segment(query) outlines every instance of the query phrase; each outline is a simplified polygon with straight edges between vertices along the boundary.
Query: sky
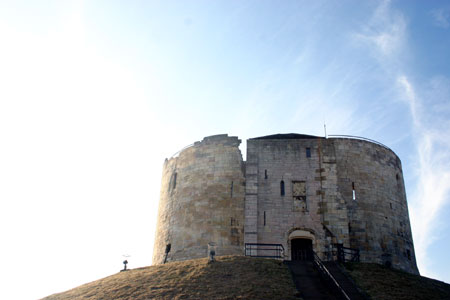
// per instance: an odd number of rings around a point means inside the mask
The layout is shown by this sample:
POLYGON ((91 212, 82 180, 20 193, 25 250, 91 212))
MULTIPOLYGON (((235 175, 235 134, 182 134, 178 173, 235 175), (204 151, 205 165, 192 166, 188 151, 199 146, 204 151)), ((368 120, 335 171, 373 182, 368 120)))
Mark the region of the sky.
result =
POLYGON ((36 299, 117 273, 126 258, 131 269, 151 264, 163 161, 182 148, 209 135, 228 133, 242 138, 241 150, 245 158, 246 139, 276 133, 302 133, 324 136, 324 123, 328 133, 361 136, 379 141, 393 149, 402 161, 417 261, 422 275, 450 283, 450 259, 447 253, 450 245, 450 3, 446 1, 349 1, 268 1, 262 0, 224 1, 0 1, 0 208, 1 268, 2 296, 6 299, 36 299))

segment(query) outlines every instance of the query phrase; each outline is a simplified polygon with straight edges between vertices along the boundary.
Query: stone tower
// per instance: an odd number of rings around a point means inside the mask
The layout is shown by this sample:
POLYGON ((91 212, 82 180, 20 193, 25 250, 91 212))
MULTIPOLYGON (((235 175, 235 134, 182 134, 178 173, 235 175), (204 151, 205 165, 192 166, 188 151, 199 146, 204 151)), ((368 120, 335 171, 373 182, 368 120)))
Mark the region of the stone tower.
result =
POLYGON ((243 236, 245 183, 244 174, 244 165, 241 153, 238 147, 241 141, 236 137, 229 137, 225 135, 218 135, 209 137, 180 152, 178 156, 164 161, 158 216, 157 228, 154 248, 153 263, 158 265, 164 261, 166 247, 170 244, 170 260, 182 260, 206 256, 208 243, 213 242, 217 245, 217 255, 234 254, 242 254, 244 240, 243 236))
POLYGON ((217 244, 217 255, 237 254, 244 255, 244 244, 279 244, 284 248, 283 258, 289 260, 298 258, 296 252, 308 246, 323 260, 331 260, 335 245, 360 250, 360 261, 389 264, 397 268, 413 273, 418 273, 415 257, 400 159, 387 146, 360 138, 327 138, 296 134, 278 134, 247 140, 247 161, 243 162, 239 149, 240 139, 225 135, 211 136, 181 151, 177 157, 172 158, 164 163, 160 202, 153 260, 154 264, 164 263, 166 247, 170 244, 169 260, 181 260, 206 256, 207 246, 211 242, 217 244))

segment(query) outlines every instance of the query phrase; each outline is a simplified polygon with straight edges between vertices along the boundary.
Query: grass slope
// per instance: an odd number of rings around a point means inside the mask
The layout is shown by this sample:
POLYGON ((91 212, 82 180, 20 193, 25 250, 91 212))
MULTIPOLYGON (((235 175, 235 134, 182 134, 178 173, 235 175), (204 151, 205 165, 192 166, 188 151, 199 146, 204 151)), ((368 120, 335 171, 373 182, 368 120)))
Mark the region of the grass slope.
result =
POLYGON ((113 275, 81 286, 65 292, 49 296, 42 299, 49 300, 74 300, 113 299, 117 300, 130 299, 254 299, 300 299, 294 296, 297 293, 288 269, 282 262, 276 260, 251 258, 240 256, 223 256, 217 258, 216 262, 208 264, 207 259, 190 260, 181 262, 172 262, 168 264, 135 269, 113 275))
POLYGON ((347 270, 350 275, 360 288, 366 292, 372 299, 397 300, 407 300, 422 299, 433 300, 450 299, 450 285, 443 282, 424 277, 414 275, 404 272, 387 268, 381 265, 365 263, 350 263, 345 265, 347 270))
MULTIPOLYGON (((275 299, 291 300, 299 299, 288 268, 278 260, 252 258, 240 256, 223 256, 217 258, 216 262, 208 264, 207 259, 199 259, 129 270, 81 286, 65 292, 49 296, 41 300, 76 300, 113 299, 117 300, 132 299, 140 300, 149 299, 275 299)), ((450 285, 439 281, 386 268, 378 264, 352 263, 345 265, 348 273, 359 286, 363 290, 373 299, 399 300, 422 299, 450 299, 450 285)))

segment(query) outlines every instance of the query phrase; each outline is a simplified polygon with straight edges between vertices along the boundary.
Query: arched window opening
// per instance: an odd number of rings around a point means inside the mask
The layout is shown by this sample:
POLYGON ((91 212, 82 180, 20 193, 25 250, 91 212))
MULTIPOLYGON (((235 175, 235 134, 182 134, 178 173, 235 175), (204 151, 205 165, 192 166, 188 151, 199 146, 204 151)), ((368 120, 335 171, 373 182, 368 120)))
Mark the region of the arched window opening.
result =
POLYGON ((285 196, 285 184, 283 180, 280 182, 280 192, 281 196, 285 196))

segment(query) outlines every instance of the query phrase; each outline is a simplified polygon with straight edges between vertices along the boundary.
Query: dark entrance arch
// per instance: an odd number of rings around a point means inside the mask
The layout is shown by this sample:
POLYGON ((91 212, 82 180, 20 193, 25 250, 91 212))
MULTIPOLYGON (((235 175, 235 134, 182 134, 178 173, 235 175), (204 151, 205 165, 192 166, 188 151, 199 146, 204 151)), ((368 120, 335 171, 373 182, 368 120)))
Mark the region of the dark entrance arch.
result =
POLYGON ((308 261, 313 260, 312 240, 308 239, 298 238, 291 240, 291 260, 294 261, 308 261))

